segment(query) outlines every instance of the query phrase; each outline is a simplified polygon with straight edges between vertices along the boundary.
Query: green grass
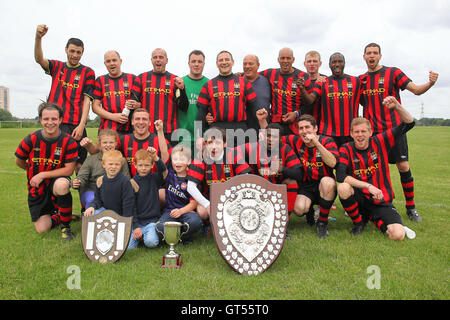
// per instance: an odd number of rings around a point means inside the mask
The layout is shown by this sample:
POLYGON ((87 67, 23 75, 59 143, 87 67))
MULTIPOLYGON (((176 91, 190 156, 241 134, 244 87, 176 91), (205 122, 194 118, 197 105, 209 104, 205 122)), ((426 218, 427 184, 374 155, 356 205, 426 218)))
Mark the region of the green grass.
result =
MULTIPOLYGON (((344 214, 339 201, 334 202, 338 208, 331 213, 338 221, 329 223, 330 236, 325 239, 318 239, 314 228, 307 226, 304 218, 291 217, 289 229, 292 239, 285 242, 282 253, 269 270, 258 276, 239 276, 224 261, 217 250, 213 238, 202 238, 199 234, 192 245, 175 247, 185 262, 180 270, 160 269, 162 257, 168 250, 167 245, 153 250, 141 248, 125 253, 121 260, 111 265, 102 265, 88 261, 81 247, 80 221, 72 224, 76 239, 68 244, 61 241, 59 229, 43 234, 36 234, 28 212, 25 173, 14 165, 14 152, 20 140, 33 129, 0 129, 0 190, 2 198, 0 216, 0 299, 173 299, 177 300, 196 299, 258 300, 323 299, 449 299, 449 244, 448 221, 450 181, 450 127, 416 127, 408 134, 412 172, 415 178, 417 207, 424 220, 419 224, 409 221, 406 216, 398 172, 394 166, 390 170, 397 198, 394 203, 399 210, 405 224, 417 232, 417 239, 393 242, 379 232, 371 223, 361 236, 355 238, 350 235, 351 221, 344 214), (372 265, 379 266, 381 274, 381 288, 371 290, 365 285, 368 278, 367 268, 372 265), (81 289, 68 290, 67 281, 71 275, 66 271, 72 265, 80 268, 81 289)), ((80 210, 78 194, 74 192, 74 213, 80 210)), ((95 136, 97 129, 88 129, 89 136, 95 136)))

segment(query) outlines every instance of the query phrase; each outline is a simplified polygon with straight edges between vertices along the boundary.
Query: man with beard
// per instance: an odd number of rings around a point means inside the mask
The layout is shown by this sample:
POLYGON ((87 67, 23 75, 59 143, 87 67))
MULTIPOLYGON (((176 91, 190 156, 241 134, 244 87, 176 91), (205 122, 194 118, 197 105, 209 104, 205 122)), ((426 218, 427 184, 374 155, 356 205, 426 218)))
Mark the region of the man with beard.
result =
MULTIPOLYGON (((62 62, 57 60, 51 60, 44 57, 42 46, 42 39, 48 31, 47 25, 38 25, 36 31, 34 52, 35 60, 52 78, 52 82, 50 92, 48 97, 48 101, 56 104, 63 110, 63 114, 61 126, 61 130, 69 134, 77 141, 78 145, 83 137, 87 137, 85 126, 87 122, 89 113, 91 96, 95 79, 95 72, 90 68, 79 63, 84 53, 84 44, 80 39, 74 38, 70 38, 66 45, 65 51, 67 58, 66 62, 62 62)), ((75 170, 78 171, 87 156, 87 152, 83 148, 79 148, 78 158, 75 170)))
MULTIPOLYGON (((382 104, 384 98, 391 96, 396 98, 401 104, 400 94, 400 90, 407 90, 417 95, 421 95, 430 89, 436 82, 439 74, 429 71, 429 82, 419 85, 417 85, 398 68, 384 66, 379 63, 382 56, 380 46, 375 43, 370 43, 365 48, 363 57, 367 65, 368 71, 364 74, 360 76, 362 84, 361 103, 364 107, 364 117, 370 121, 373 133, 374 134, 380 133, 400 125, 401 121, 396 108, 384 108, 382 104)), ((399 172, 404 195, 406 202, 406 212, 409 218, 413 221, 419 222, 423 220, 415 207, 414 194, 414 181, 409 164, 408 147, 406 135, 401 135, 398 141, 392 150, 390 156, 389 163, 395 163, 399 172)))

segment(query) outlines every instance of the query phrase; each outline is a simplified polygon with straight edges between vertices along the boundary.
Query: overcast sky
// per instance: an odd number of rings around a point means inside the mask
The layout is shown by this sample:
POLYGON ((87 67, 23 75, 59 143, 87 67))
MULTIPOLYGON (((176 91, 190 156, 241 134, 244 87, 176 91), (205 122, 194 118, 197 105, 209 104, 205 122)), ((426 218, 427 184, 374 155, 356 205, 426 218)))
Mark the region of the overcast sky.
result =
POLYGON ((320 73, 330 74, 328 59, 333 52, 342 52, 346 59, 345 73, 356 76, 366 71, 366 65, 362 57, 364 45, 374 41, 382 46, 382 65, 399 67, 417 84, 427 83, 429 69, 439 73, 439 79, 435 86, 421 96, 415 96, 407 91, 402 92, 402 101, 415 118, 420 118, 422 103, 425 117, 450 118, 450 64, 447 54, 450 50, 450 1, 444 0, 417 1, 413 0, 343 1, 258 0, 196 1, 189 0, 143 1, 134 0, 122 1, 44 1, 28 1, 16 0, 0 2, 0 85, 10 87, 11 111, 13 116, 35 118, 40 100, 45 100, 49 92, 51 79, 34 60, 33 52, 35 32, 37 24, 45 24, 50 28, 43 40, 44 57, 66 61, 64 48, 68 38, 77 37, 84 41, 85 50, 81 63, 94 69, 97 76, 107 73, 103 63, 103 53, 110 49, 117 50, 123 59, 122 71, 137 74, 151 70, 150 55, 154 48, 161 47, 166 49, 169 60, 167 71, 183 77, 188 71, 187 61, 189 52, 200 48, 206 55, 205 76, 212 78, 218 73, 215 63, 215 54, 224 49, 232 52, 235 62, 234 71, 242 70, 242 59, 246 54, 253 53, 259 56, 262 70, 278 66, 277 57, 280 47, 291 47, 294 51, 295 67, 305 70, 303 64, 305 52, 315 49, 321 53, 323 63, 320 73))

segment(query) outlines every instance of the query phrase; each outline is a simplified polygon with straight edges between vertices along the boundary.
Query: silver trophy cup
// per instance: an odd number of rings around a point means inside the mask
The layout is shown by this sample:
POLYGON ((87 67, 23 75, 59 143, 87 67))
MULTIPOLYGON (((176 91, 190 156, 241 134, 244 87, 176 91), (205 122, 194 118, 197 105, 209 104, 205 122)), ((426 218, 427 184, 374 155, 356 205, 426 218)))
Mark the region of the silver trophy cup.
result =
MULTIPOLYGON (((183 224, 187 226, 187 230, 181 234, 181 227, 183 223, 171 221, 164 223, 164 230, 163 239, 170 247, 169 252, 163 257, 163 261, 161 267, 167 268, 180 268, 182 265, 181 255, 175 252, 174 247, 180 240, 182 235, 189 231, 189 225, 186 223, 183 224)), ((158 229, 155 230, 162 234, 158 229)), ((159 224, 160 222, 156 223, 159 224)))

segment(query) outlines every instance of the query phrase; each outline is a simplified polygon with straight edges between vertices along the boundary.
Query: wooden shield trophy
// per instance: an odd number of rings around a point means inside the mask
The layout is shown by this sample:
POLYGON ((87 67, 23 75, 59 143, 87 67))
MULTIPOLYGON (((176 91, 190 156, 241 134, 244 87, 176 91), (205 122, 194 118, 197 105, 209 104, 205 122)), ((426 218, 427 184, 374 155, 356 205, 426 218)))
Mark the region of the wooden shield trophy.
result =
POLYGON ((237 176, 223 183, 211 184, 211 214, 210 218, 217 247, 222 257, 231 268, 239 274, 256 275, 266 271, 277 259, 283 248, 288 220, 286 185, 273 184, 259 176, 251 174, 237 176))
POLYGON ((88 258, 92 261, 98 262, 103 264, 115 262, 119 260, 127 249, 131 234, 132 217, 123 217, 111 210, 104 210, 104 211, 94 216, 86 216, 82 218, 82 243, 84 252, 88 258))

